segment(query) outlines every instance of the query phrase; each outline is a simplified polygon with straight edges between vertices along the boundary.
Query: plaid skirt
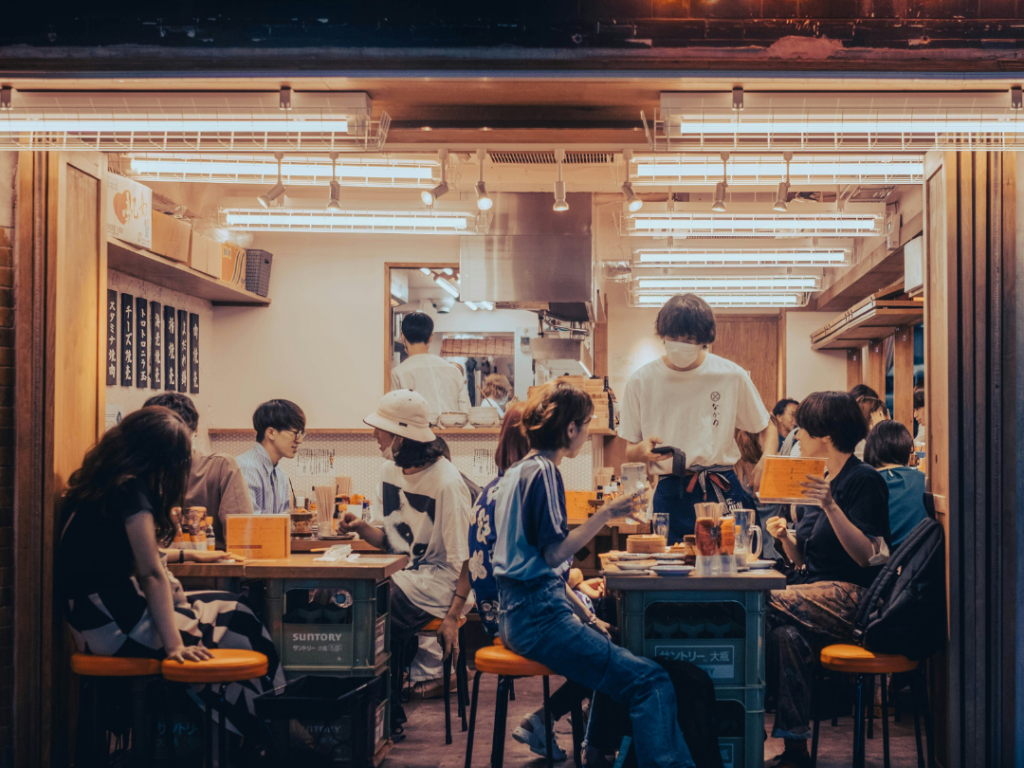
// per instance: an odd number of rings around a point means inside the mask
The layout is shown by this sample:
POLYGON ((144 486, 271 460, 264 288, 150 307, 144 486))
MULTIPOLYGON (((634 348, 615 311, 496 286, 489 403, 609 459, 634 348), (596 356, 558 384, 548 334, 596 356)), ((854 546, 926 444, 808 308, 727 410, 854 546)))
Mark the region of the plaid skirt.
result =
MULTIPOLYGON (((228 725, 244 736, 256 736, 260 730, 254 708, 254 698, 268 689, 267 679, 274 689, 283 686, 285 681, 278 654, 267 631, 252 612, 231 593, 210 591, 185 593, 176 591, 174 619, 183 643, 187 646, 200 644, 209 649, 224 648, 251 650, 264 654, 268 660, 268 677, 227 684, 225 692, 228 725)), ((65 605, 65 614, 80 652, 104 656, 165 659, 163 644, 144 594, 136 579, 132 578, 94 593, 69 598, 65 605)), ((193 687, 201 707, 215 696, 210 685, 193 687)))

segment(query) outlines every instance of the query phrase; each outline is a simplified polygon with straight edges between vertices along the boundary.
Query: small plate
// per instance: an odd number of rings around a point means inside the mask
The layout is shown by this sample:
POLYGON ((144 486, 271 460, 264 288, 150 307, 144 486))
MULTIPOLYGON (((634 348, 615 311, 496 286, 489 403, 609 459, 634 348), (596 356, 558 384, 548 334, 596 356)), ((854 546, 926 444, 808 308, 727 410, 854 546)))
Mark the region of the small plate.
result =
POLYGON ((655 566, 656 562, 652 559, 644 559, 646 560, 626 561, 620 561, 616 566, 621 570, 633 571, 640 570, 648 570, 655 566))
POLYGON ((680 565, 658 565, 650 569, 650 570, 656 574, 664 576, 679 576, 686 575, 694 570, 694 566, 680 565))
POLYGON ((687 556, 687 554, 680 552, 665 552, 663 553, 657 553, 653 555, 654 559, 660 561, 683 561, 687 556))
POLYGON ((348 534, 319 536, 318 539, 328 541, 331 540, 350 540, 355 537, 355 533, 346 533, 348 534))
POLYGON ((755 570, 759 570, 770 569, 775 565, 774 561, 762 560, 758 560, 756 561, 752 561, 747 563, 748 568, 755 570))
POLYGON ((649 560, 655 556, 647 553, 615 552, 617 553, 609 553, 610 559, 618 561, 630 561, 649 560))

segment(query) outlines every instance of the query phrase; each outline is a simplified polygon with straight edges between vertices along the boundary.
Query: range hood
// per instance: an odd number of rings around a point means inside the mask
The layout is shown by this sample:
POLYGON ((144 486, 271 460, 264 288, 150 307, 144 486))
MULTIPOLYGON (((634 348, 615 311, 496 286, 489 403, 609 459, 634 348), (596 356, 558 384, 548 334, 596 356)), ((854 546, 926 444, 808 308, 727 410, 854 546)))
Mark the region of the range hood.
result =
POLYGON ((470 301, 489 301, 501 308, 534 310, 556 319, 581 323, 594 321, 595 289, 593 277, 592 212, 592 195, 588 193, 568 194, 569 211, 557 212, 552 211, 553 195, 546 193, 500 193, 493 195, 492 220, 488 235, 465 235, 460 237, 460 271, 462 296, 470 301))
POLYGON ((530 348, 533 359, 545 366, 553 376, 583 376, 590 378, 593 374, 594 369, 591 345, 592 337, 582 338, 545 335, 546 336, 531 339, 530 348))

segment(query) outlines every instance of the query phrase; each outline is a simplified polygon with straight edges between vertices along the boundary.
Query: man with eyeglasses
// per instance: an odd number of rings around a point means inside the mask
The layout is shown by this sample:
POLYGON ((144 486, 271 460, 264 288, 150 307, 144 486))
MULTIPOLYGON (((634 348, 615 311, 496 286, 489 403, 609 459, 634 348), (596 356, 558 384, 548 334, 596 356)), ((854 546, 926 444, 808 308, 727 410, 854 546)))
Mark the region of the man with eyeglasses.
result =
POLYGON ((254 413, 253 424, 256 431, 256 446, 236 458, 247 484, 255 514, 287 514, 291 512, 293 500, 289 481, 284 469, 278 464, 282 458, 294 458, 305 435, 306 416, 298 405, 288 400, 276 399, 261 404, 254 413))

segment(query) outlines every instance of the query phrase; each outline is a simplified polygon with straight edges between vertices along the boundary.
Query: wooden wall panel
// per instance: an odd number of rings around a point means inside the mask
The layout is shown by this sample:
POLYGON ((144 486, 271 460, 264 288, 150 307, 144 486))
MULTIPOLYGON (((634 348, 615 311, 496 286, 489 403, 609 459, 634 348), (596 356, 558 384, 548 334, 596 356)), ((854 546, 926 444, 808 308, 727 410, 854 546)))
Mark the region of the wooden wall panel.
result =
POLYGON ((867 346, 867 362, 865 384, 873 389, 884 399, 886 391, 886 360, 884 339, 870 341, 867 346))
POLYGON ((732 361, 749 371, 752 379, 769 411, 778 400, 779 370, 778 341, 778 318, 774 316, 742 315, 719 315, 717 319, 717 337, 711 349, 715 354, 732 361))
POLYGON ((894 349, 893 378, 893 407, 892 418, 904 424, 913 436, 914 425, 913 408, 914 341, 914 326, 896 328, 894 349))
POLYGON ((864 347, 847 350, 847 391, 864 382, 864 347))

